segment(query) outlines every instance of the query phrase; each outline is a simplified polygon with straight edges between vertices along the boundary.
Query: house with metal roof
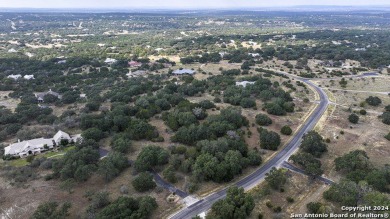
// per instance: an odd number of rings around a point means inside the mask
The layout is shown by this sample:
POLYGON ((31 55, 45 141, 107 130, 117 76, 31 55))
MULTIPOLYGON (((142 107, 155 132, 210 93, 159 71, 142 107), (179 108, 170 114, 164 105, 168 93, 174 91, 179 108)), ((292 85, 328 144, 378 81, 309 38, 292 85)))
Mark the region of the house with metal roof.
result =
POLYGON ((195 74, 195 71, 190 69, 179 69, 174 71, 173 70, 172 74, 179 75, 189 74, 190 75, 195 74))

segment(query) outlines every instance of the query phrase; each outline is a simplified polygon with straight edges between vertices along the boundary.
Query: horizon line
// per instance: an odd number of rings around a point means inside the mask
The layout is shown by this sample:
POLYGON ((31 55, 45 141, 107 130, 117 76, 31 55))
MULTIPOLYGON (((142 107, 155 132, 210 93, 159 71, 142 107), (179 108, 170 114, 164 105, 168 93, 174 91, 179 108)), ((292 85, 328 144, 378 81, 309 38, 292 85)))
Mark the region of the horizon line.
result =
POLYGON ((390 7, 390 2, 389 4, 367 5, 329 5, 325 4, 313 5, 288 5, 284 6, 280 5, 270 6, 260 6, 254 7, 250 6, 236 7, 156 7, 152 6, 136 7, 128 7, 124 8, 116 7, 0 7, 0 9, 22 9, 24 10, 29 9, 40 10, 38 9, 47 10, 53 9, 56 10, 80 9, 97 10, 138 10, 142 9, 163 10, 205 10, 211 9, 215 10, 222 9, 220 10, 231 9, 251 10, 260 9, 267 9, 288 8, 311 7, 326 7, 331 8, 329 7, 343 8, 348 7, 353 8, 370 7, 374 8, 379 7, 390 7))

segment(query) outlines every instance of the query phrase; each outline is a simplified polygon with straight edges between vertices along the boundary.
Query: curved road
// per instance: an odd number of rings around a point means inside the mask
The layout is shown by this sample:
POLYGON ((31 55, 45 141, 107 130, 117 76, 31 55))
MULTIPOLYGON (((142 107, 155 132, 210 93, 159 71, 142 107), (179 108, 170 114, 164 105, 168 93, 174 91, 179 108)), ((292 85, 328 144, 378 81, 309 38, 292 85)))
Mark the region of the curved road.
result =
MULTIPOLYGON (((242 187, 246 190, 248 190, 254 187, 265 178, 265 174, 269 172, 272 167, 278 167, 282 165, 284 161, 287 161, 290 156, 297 150, 300 144, 302 138, 304 134, 313 129, 323 114, 326 110, 329 104, 329 100, 325 92, 321 88, 317 86, 308 79, 303 78, 286 73, 277 71, 277 73, 281 73, 294 78, 305 83, 310 86, 318 93, 320 100, 318 105, 298 131, 295 134, 291 141, 275 156, 270 160, 254 172, 239 181, 235 185, 242 187)), ((221 199, 225 198, 228 187, 223 189, 214 193, 195 203, 191 205, 180 210, 180 211, 169 217, 171 219, 189 219, 203 212, 205 212, 211 208, 212 204, 221 199)))

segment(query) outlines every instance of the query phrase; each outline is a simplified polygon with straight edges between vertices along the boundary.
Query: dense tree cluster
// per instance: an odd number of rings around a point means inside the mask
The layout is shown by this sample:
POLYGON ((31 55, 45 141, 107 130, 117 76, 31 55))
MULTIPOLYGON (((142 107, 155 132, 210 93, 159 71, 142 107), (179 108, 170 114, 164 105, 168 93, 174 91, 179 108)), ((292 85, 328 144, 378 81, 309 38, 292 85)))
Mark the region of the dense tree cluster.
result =
POLYGON ((37 209, 35 211, 30 218, 33 219, 64 219, 68 217, 69 215, 68 211, 71 207, 71 203, 65 203, 59 207, 59 204, 56 202, 46 202, 44 203, 39 205, 37 209))
POLYGON ((296 154, 295 154, 290 157, 290 160, 294 163, 302 167, 308 175, 315 177, 315 176, 319 176, 323 174, 323 171, 321 167, 322 166, 321 161, 317 159, 312 155, 308 153, 300 152, 296 154))
POLYGON ((134 166, 137 171, 142 172, 150 170, 154 167, 158 165, 162 165, 167 164, 169 159, 169 152, 160 147, 156 146, 147 146, 143 148, 142 149, 142 150, 137 157, 136 162, 135 160, 134 166))
POLYGON ((224 219, 228 219, 247 218, 251 213, 255 206, 255 204, 252 196, 244 193, 244 188, 230 187, 227 191, 226 198, 218 201, 214 203, 211 209, 211 213, 206 217, 209 218, 224 219))
POLYGON ((110 181, 120 174, 123 170, 129 166, 128 161, 128 159, 122 153, 118 152, 110 152, 104 159, 99 162, 98 171, 105 179, 106 181, 110 181))
POLYGON ((155 188, 156 187, 156 183, 153 180, 153 175, 147 172, 141 172, 132 182, 132 184, 135 189, 140 192, 144 192, 155 188))
POLYGON ((327 146, 322 137, 322 136, 315 131, 311 131, 304 135, 301 145, 300 146, 300 147, 302 151, 309 153, 316 157, 321 157, 322 154, 326 152, 327 152, 327 146))
POLYGON ((263 128, 259 128, 258 130, 260 135, 260 147, 266 149, 276 151, 280 145, 281 143, 280 135, 277 133, 272 131, 268 131, 268 130, 263 128))
POLYGON ((285 183, 287 182, 287 178, 286 171, 283 169, 276 169, 274 166, 266 175, 265 180, 271 188, 275 189, 276 190, 280 190, 285 183))
POLYGON ((256 123, 261 126, 267 126, 272 124, 272 119, 268 116, 264 114, 258 114, 257 116, 256 114, 255 120, 256 118, 256 123))
POLYGON ((87 146, 82 147, 78 146, 76 149, 68 152, 61 158, 57 160, 53 163, 53 172, 54 176, 59 177, 63 180, 72 179, 79 181, 84 181, 88 179, 91 175, 97 168, 97 164, 99 160, 99 154, 97 149, 87 146))
POLYGON ((147 196, 141 197, 136 199, 132 197, 124 197, 122 196, 101 210, 97 216, 98 219, 113 218, 111 219, 132 218, 150 218, 150 216, 153 212, 158 206, 156 201, 154 198, 147 196))
POLYGON ((390 183, 390 170, 388 165, 381 169, 374 168, 369 159, 365 151, 359 150, 355 150, 335 159, 336 170, 344 173, 346 178, 351 181, 358 183, 364 181, 374 188, 379 191, 385 192, 389 192, 388 186, 390 183))

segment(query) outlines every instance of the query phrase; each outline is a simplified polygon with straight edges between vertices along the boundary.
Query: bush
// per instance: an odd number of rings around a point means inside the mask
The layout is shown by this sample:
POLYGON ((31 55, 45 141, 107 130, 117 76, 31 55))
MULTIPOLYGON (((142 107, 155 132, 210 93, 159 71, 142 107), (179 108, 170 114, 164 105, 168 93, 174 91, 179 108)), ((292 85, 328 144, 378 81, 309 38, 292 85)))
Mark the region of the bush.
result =
POLYGON ((382 103, 381 99, 377 97, 369 96, 366 100, 367 103, 372 106, 377 106, 381 104, 382 103))
POLYGON ((266 129, 261 129, 260 131, 259 129, 260 137, 260 147, 264 149, 272 150, 276 151, 280 145, 281 143, 280 135, 275 132, 271 131, 267 131, 266 129))
POLYGON ((362 109, 358 112, 362 115, 366 115, 367 113, 367 111, 363 109, 362 109))
POLYGON ((390 131, 385 137, 386 139, 390 141, 390 131))
POLYGON ((266 115, 264 114, 257 114, 255 120, 256 118, 256 123, 259 125, 263 126, 267 126, 272 124, 272 119, 266 115))
POLYGON ((348 119, 351 123, 356 124, 358 123, 359 119, 358 115, 354 114, 350 114, 348 118, 348 119))
POLYGON ((287 197, 286 200, 287 202, 292 203, 294 202, 294 198, 290 197, 287 197))
POLYGON ((145 172, 141 173, 132 181, 132 184, 135 189, 140 192, 145 192, 155 188, 156 187, 156 183, 153 180, 153 175, 149 173, 145 172))
POLYGON ((288 126, 283 126, 281 129, 281 133, 285 135, 291 135, 292 133, 292 129, 288 126))
POLYGON ((390 125, 390 112, 384 112, 381 117, 382 117, 382 122, 385 124, 390 125))

